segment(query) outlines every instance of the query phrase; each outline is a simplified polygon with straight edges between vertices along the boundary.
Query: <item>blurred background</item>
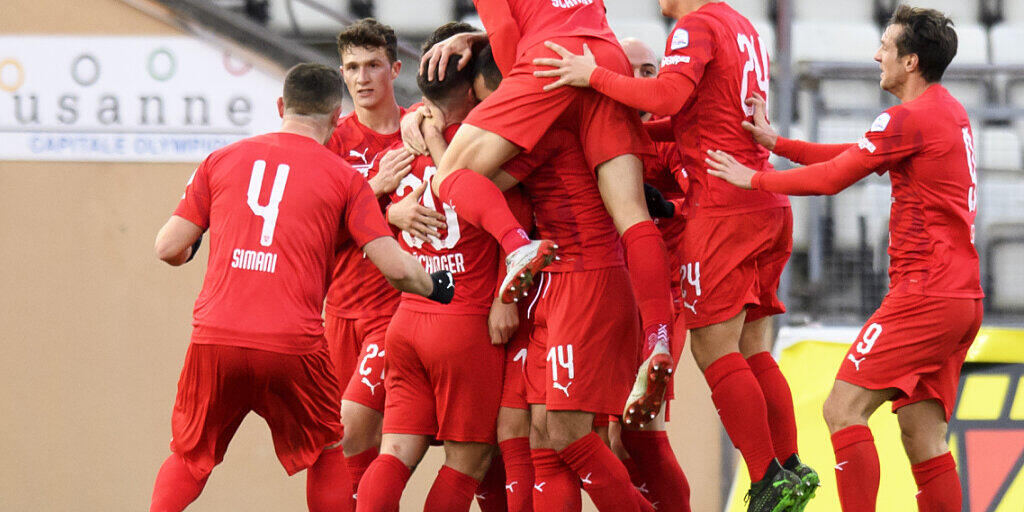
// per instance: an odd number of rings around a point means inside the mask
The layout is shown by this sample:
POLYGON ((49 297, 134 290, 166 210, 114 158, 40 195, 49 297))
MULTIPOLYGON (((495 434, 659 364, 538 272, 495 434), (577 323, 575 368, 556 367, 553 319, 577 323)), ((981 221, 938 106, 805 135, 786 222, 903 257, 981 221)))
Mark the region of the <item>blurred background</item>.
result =
MULTIPOLYGON (((175 385, 188 340, 191 305, 201 284, 206 251, 192 265, 172 270, 152 257, 152 238, 173 208, 194 165, 213 149, 247 136, 277 129, 275 103, 285 69, 302 60, 339 65, 334 40, 338 31, 353 20, 372 15, 398 31, 404 67, 395 91, 403 107, 418 100, 414 79, 420 41, 438 25, 454 19, 480 24, 470 0, 4 0, 0 3, 0 272, 0 337, 3 341, 0 441, 0 510, 140 510, 146 507, 157 468, 166 455, 175 385)), ((1021 332, 1024 314, 1024 0, 923 0, 910 3, 946 11, 956 23, 960 48, 943 82, 967 108, 973 121, 981 191, 976 236, 986 294, 986 326, 1005 351, 975 359, 978 371, 1008 370, 1005 387, 983 388, 981 395, 1007 397, 988 412, 961 416, 968 427, 1021 433, 1005 442, 1011 461, 983 500, 970 502, 970 510, 1024 510, 1024 362, 1021 332)), ((821 142, 853 142, 894 99, 878 89, 878 68, 872 59, 895 0, 733 0, 728 2, 752 20, 770 51, 772 62, 771 120, 784 135, 821 142)), ((793 198, 795 250, 781 290, 790 312, 779 320, 780 351, 801 348, 801 341, 848 343, 887 290, 888 178, 872 176, 834 198, 793 198)), ((724 510, 735 476, 732 447, 722 435, 704 383, 685 351, 669 433, 693 488, 693 511, 724 510)), ((302 510, 304 478, 287 479, 274 457, 266 427, 250 417, 193 510, 302 510)), ((793 388, 801 412, 801 444, 828 442, 819 419, 820 402, 842 354, 814 355, 795 350, 783 353, 783 369, 792 380, 817 372, 822 377, 793 388)), ((660 52, 674 21, 662 16, 656 0, 605 0, 610 24, 620 37, 637 37, 660 52)), ((418 470, 405 494, 403 509, 419 510, 440 460, 436 449, 418 470)), ((913 501, 880 503, 879 510, 908 510, 913 501)), ((822 499, 807 510, 839 510, 822 499)), ((831 474, 826 456, 818 470, 831 474)))

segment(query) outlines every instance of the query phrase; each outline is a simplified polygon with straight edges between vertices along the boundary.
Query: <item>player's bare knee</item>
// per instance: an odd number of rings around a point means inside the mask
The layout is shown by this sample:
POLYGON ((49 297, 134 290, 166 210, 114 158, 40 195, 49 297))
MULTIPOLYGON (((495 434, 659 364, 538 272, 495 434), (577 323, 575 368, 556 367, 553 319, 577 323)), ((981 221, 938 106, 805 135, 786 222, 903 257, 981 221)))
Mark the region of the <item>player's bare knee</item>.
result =
POLYGON ((531 429, 531 420, 529 412, 524 410, 502 407, 499 411, 497 423, 497 438, 499 442, 514 438, 529 437, 531 429))
POLYGON ((866 424, 866 419, 851 407, 851 403, 835 393, 831 393, 824 403, 823 408, 823 417, 831 433, 835 433, 848 427, 860 424, 866 424))
POLYGON ((549 411, 547 415, 547 427, 550 444, 557 450, 561 450, 590 433, 593 426, 593 415, 576 411, 549 411))

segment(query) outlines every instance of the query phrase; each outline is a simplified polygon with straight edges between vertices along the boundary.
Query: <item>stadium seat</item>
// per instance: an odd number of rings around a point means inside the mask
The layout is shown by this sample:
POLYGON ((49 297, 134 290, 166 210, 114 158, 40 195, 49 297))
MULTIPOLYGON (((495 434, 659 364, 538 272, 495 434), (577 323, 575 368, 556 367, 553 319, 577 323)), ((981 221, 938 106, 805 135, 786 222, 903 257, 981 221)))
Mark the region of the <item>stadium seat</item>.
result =
POLYGON ((771 19, 768 6, 769 2, 765 0, 729 0, 728 3, 736 10, 751 20, 767 20, 771 19))
MULTIPOLYGON (((929 1, 913 5, 918 6, 932 8, 944 13, 951 18, 958 29, 969 24, 974 24, 979 23, 980 5, 978 0, 927 0, 929 1)), ((1004 3, 1013 3, 1013 0, 1004 3)))
POLYGON ((1004 224, 992 226, 988 233, 987 242, 982 253, 984 257, 987 253, 987 278, 983 284, 990 299, 990 305, 999 310, 1024 310, 1024 274, 1021 270, 1020 262, 1024 260, 1024 224, 1004 224))
POLYGON ((1021 42, 1024 41, 1024 20, 1020 20, 1019 24, 1010 24, 1006 23, 998 25, 992 28, 991 33, 992 57, 992 63, 1004 65, 1009 64, 1024 64, 1024 52, 1021 52, 1021 42))
POLYGON ((976 81, 971 81, 953 80, 943 80, 942 84, 967 109, 977 108, 983 106, 986 102, 986 89, 984 83, 976 81))
POLYGON ((888 222, 891 203, 891 189, 888 178, 873 176, 860 183, 856 184, 836 195, 833 200, 834 236, 835 248, 842 250, 855 250, 861 248, 860 227, 859 218, 865 216, 867 229, 866 240, 873 247, 877 240, 884 239, 884 234, 888 228, 888 222))
POLYGON ((1015 25, 1024 25, 1024 2, 1009 0, 1003 1, 1003 21, 1008 24, 1015 25))
POLYGON ((958 23, 956 28, 958 43, 957 53, 952 64, 985 64, 989 62, 988 55, 988 35, 986 29, 981 25, 974 24, 958 23))
POLYGON ((815 142, 826 143, 830 144, 837 143, 854 143, 858 141, 871 126, 873 118, 865 118, 849 116, 827 116, 819 120, 819 131, 815 142))
POLYGON ((1022 160, 1022 149, 1020 139, 1014 129, 998 128, 982 128, 977 147, 980 167, 985 170, 1008 171, 1019 171, 1024 170, 1024 160, 1022 160))
POLYGON ((660 58, 664 53, 668 33, 666 25, 657 20, 621 20, 609 18, 609 24, 619 40, 629 37, 638 39, 652 48, 656 56, 660 58))
POLYGON ((820 21, 831 22, 840 19, 847 23, 868 23, 874 25, 873 18, 873 3, 869 0, 857 0, 841 2, 816 0, 794 0, 795 22, 822 22, 820 21))
POLYGON ((830 80, 821 80, 820 89, 825 106, 831 108, 877 107, 879 111, 883 110, 881 100, 883 93, 880 88, 877 80, 830 80))
MULTIPOLYGON (((290 2, 286 0, 271 0, 269 11, 269 25, 278 32, 292 33, 294 30, 292 13, 294 17, 294 22, 298 27, 300 33, 328 33, 335 34, 343 28, 342 24, 327 16, 299 2, 290 2), (291 13, 289 13, 289 3, 291 8, 291 13)), ((337 10, 343 14, 348 15, 348 0, 322 0, 323 5, 337 10)))
POLYGON ((608 21, 661 21, 664 19, 658 2, 654 0, 604 0, 608 21))
POLYGON ((453 0, 417 0, 414 7, 406 2, 390 0, 375 2, 376 16, 381 22, 391 25, 398 33, 428 34, 442 24, 451 20, 454 12, 453 0))
MULTIPOLYGON (((880 31, 871 21, 846 23, 830 21, 804 21, 793 22, 793 35, 792 48, 794 61, 820 61, 843 62, 870 63, 879 45, 880 31)), ((832 5, 825 2, 821 4, 832 5)))
POLYGON ((1024 180, 1019 176, 1005 175, 986 176, 985 170, 981 170, 978 216, 977 222, 979 233, 984 239, 988 227, 1003 224, 1021 223, 1021 213, 1024 209, 1024 180))

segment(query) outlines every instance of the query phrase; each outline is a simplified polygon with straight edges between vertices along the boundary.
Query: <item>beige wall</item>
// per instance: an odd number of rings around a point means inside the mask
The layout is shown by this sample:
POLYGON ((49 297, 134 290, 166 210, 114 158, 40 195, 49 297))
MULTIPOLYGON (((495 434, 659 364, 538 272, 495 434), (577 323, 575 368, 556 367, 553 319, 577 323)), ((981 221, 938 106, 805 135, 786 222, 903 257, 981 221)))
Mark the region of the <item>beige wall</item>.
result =
MULTIPOLYGON (((175 269, 160 263, 152 254, 152 238, 174 207, 193 164, 0 162, 0 325, 2 329, 0 452, 0 509, 7 511, 68 510, 126 511, 146 509, 157 469, 168 453, 170 413, 178 375, 188 341, 191 305, 201 285, 206 249, 194 263, 175 269)), ((301 510, 304 506, 304 477, 287 478, 275 459, 265 423, 253 414, 246 420, 193 511, 249 510, 254 511, 301 510)), ((115 0, 5 0, 0 8, 0 33, 69 33, 172 34, 178 31, 115 0)), ((706 387, 687 354, 671 425, 671 438, 694 488, 694 511, 718 510, 719 432, 706 387)), ((433 450, 406 489, 403 509, 418 510, 439 464, 439 450, 433 450)))

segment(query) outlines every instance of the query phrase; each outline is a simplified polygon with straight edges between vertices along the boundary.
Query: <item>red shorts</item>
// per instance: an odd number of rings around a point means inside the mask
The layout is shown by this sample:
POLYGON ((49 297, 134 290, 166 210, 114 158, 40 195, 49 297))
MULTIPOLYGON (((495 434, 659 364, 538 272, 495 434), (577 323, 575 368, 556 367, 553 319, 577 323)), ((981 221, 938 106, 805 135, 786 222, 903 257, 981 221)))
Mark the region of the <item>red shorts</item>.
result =
MULTIPOLYGON (((533 75, 534 71, 552 69, 533 65, 533 58, 558 57, 553 51, 540 43, 522 52, 508 76, 504 78, 497 90, 471 111, 464 123, 498 134, 529 153, 563 112, 571 117, 570 125, 578 124, 578 132, 588 164, 593 168, 606 161, 623 154, 655 155, 655 149, 640 121, 637 111, 588 88, 563 87, 546 92, 542 88, 556 80, 552 78, 538 78, 533 75)), ((617 44, 601 39, 585 37, 556 37, 551 40, 577 54, 582 53, 582 47, 585 42, 594 54, 598 64, 618 73, 631 76, 632 69, 621 47, 617 44)))
POLYGON ((934 297, 911 294, 896 294, 890 293, 867 322, 841 365, 836 378, 861 387, 877 390, 894 388, 899 391, 893 399, 893 412, 905 405, 936 398, 944 407, 947 422, 951 416, 956 398, 961 369, 967 353, 981 326, 983 313, 983 300, 934 297))
POLYGON ((383 422, 383 433, 426 435, 445 441, 495 443, 497 413, 500 405, 505 351, 503 347, 491 345, 486 315, 461 315, 426 313, 410 311, 399 306, 386 335, 387 397, 383 422))
POLYGON ((528 410, 527 390, 526 379, 528 347, 530 343, 530 336, 533 329, 533 322, 529 315, 532 311, 528 309, 527 305, 533 302, 533 292, 519 308, 519 326, 513 337, 505 346, 506 350, 504 372, 504 377, 501 400, 501 407, 528 410))
POLYGON ((624 266, 596 270, 555 273, 542 272, 537 300, 529 306, 536 312, 528 355, 527 391, 529 403, 544 403, 548 410, 583 411, 608 415, 621 415, 636 374, 641 332, 639 317, 628 274, 624 266))
POLYGON ((387 316, 353 319, 337 317, 328 313, 325 316, 325 335, 338 382, 345 386, 343 390, 342 399, 359 403, 383 413, 385 399, 383 383, 384 365, 384 338, 392 316, 387 316))
POLYGON ((683 254, 687 261, 681 268, 682 302, 686 325, 690 330, 723 322, 734 317, 746 308, 746 323, 785 312, 785 307, 776 295, 781 275, 792 251, 792 213, 788 206, 738 215, 711 217, 698 214, 689 220, 684 233, 683 254))
POLYGON ((178 391, 172 416, 172 440, 169 448, 184 459, 192 475, 198 480, 205 478, 223 459, 227 446, 245 416, 252 410, 264 418, 270 428, 276 454, 289 476, 307 468, 316 461, 324 447, 339 442, 343 433, 339 415, 339 391, 326 347, 309 354, 293 355, 240 347, 193 343, 189 347, 178 385, 178 391))

